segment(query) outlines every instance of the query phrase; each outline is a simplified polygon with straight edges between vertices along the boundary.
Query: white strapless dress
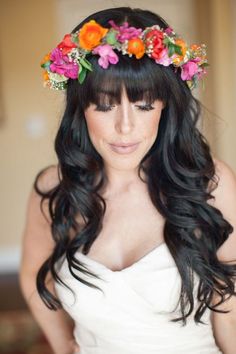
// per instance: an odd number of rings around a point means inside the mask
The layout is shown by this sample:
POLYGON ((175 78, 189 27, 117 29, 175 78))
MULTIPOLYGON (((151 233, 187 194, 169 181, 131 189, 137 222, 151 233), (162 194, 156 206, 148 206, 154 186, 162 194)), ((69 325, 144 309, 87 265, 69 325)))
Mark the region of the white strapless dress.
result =
MULTIPOLYGON (((179 298, 181 283, 181 279, 174 261, 166 244, 162 243, 134 264, 120 271, 113 271, 100 263, 79 252, 76 253, 76 258, 84 263, 92 271, 99 275, 103 280, 94 278, 81 272, 77 274, 84 279, 100 287, 103 291, 92 288, 76 280, 70 273, 66 259, 62 258, 57 262, 57 268, 62 279, 76 293, 76 299, 67 288, 60 284, 55 284, 56 292, 65 309, 75 321, 74 336, 81 349, 79 354, 211 354, 222 353, 215 342, 210 319, 210 312, 208 308, 201 319, 207 324, 195 324, 193 317, 194 312, 188 317, 186 326, 182 326, 182 322, 170 322, 170 318, 177 318, 180 314, 180 306, 173 314, 169 313, 175 309, 179 298)), ((195 273, 194 291, 196 296, 198 278, 195 273)), ((199 303, 195 302, 195 309, 199 303)))

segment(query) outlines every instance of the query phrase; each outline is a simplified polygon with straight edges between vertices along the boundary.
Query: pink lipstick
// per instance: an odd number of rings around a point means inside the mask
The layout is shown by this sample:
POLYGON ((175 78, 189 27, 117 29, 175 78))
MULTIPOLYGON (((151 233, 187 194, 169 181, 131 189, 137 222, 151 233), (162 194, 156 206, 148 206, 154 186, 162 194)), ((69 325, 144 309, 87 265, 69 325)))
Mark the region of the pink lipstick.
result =
POLYGON ((138 147, 139 143, 134 143, 136 144, 130 143, 123 143, 119 144, 109 144, 112 150, 117 153, 122 154, 127 154, 135 151, 138 147))

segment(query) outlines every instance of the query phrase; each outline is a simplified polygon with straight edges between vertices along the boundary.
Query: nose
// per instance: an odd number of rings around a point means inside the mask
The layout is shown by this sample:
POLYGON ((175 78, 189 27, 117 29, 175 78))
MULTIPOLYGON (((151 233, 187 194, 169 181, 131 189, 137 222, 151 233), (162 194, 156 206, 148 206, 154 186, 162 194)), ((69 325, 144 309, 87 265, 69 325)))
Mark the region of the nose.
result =
POLYGON ((128 134, 133 130, 134 126, 134 118, 131 111, 128 106, 120 106, 120 109, 118 113, 115 125, 116 131, 121 134, 128 134))

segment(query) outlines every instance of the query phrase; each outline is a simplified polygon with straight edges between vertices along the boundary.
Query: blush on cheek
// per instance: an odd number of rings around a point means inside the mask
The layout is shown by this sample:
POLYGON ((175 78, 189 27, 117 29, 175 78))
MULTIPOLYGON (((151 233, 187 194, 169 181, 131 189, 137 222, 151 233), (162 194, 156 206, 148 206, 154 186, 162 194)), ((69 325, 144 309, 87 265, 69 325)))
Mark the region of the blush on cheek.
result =
POLYGON ((96 113, 98 112, 90 111, 92 112, 87 112, 87 114, 85 114, 87 127, 89 136, 95 147, 96 147, 97 144, 100 144, 104 142, 110 142, 111 138, 114 134, 113 126, 112 128, 105 119, 101 119, 101 116, 96 113))

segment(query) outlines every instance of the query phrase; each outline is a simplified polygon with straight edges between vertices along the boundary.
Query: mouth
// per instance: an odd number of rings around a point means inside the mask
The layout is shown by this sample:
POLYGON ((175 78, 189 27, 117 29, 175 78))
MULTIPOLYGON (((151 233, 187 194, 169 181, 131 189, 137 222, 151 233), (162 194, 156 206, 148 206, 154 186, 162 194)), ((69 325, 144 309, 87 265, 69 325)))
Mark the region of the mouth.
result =
POLYGON ((139 144, 139 142, 137 143, 127 143, 113 144, 109 144, 112 150, 117 153, 121 154, 125 154, 133 152, 138 148, 139 144))
POLYGON ((116 146, 126 147, 138 144, 138 142, 133 142, 125 143, 121 142, 119 143, 111 143, 111 145, 116 146))

